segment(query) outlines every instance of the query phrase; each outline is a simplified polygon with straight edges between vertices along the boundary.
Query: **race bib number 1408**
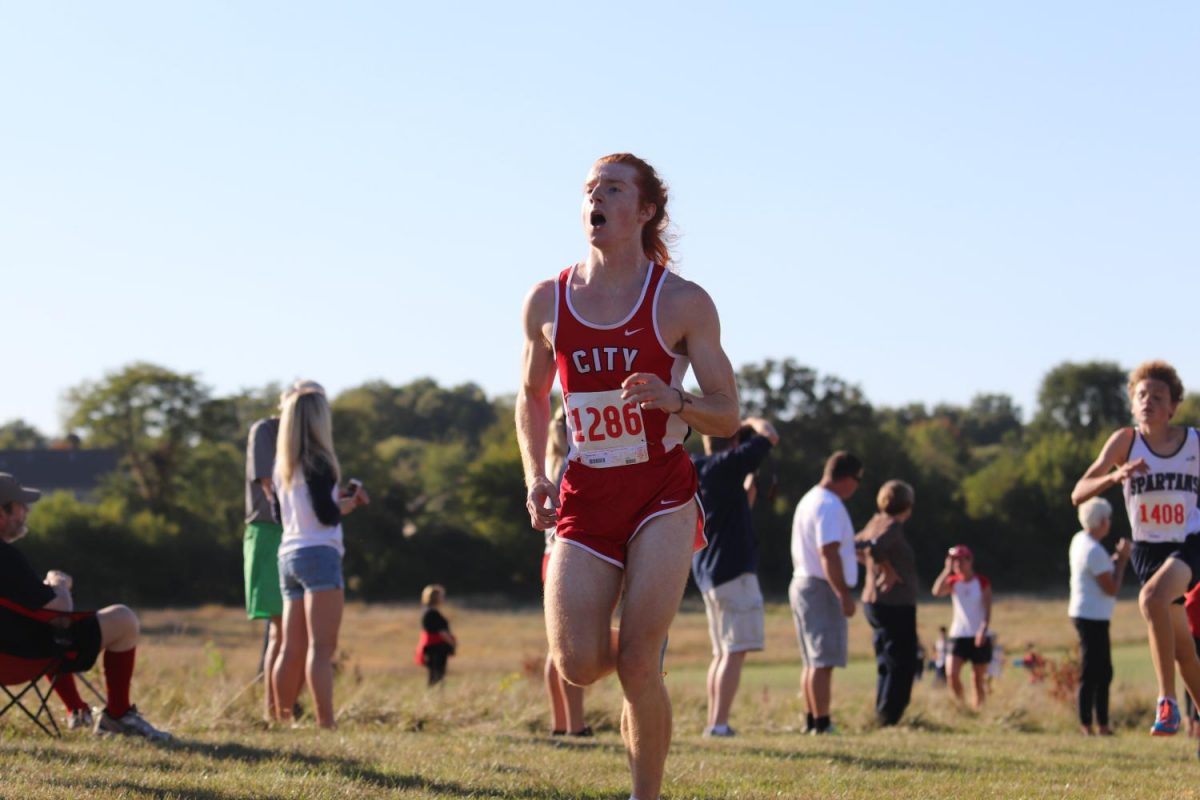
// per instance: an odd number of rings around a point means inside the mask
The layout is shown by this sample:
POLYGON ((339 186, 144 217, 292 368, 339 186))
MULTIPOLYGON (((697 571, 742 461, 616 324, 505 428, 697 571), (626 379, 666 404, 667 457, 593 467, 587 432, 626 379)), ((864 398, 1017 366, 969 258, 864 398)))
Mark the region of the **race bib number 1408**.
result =
POLYGON ((1173 534, 1182 534, 1187 532, 1186 525, 1188 521, 1189 498, 1186 494, 1176 493, 1155 492, 1149 495, 1138 495, 1136 509, 1137 521, 1142 527, 1173 534))

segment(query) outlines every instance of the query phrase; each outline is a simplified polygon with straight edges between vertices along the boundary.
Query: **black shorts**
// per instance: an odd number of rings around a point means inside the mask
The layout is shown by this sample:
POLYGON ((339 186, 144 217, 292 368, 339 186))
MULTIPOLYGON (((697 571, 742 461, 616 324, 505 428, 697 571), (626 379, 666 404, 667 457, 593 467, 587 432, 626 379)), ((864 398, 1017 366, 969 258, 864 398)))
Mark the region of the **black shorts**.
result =
POLYGON ((1189 590, 1200 578, 1200 533, 1191 533, 1181 542, 1135 542, 1132 548, 1130 562, 1141 585, 1145 585, 1167 559, 1174 557, 1186 564, 1192 570, 1192 577, 1189 583, 1189 590))
POLYGON ((100 651, 101 643, 101 632, 97 616, 93 614, 74 620, 55 637, 57 645, 65 648, 67 659, 64 665, 64 672, 83 672, 89 670, 94 664, 100 651))
POLYGON ((95 662, 100 650, 101 638, 100 626, 96 614, 88 612, 59 617, 54 622, 46 622, 14 614, 6 614, 0 632, 0 644, 6 654, 20 658, 32 660, 51 659, 66 655, 65 670, 73 672, 87 671, 95 662))
POLYGON ((951 654, 957 658, 979 665, 989 664, 993 656, 992 638, 988 636, 982 646, 976 646, 975 637, 957 637, 952 639, 951 654))

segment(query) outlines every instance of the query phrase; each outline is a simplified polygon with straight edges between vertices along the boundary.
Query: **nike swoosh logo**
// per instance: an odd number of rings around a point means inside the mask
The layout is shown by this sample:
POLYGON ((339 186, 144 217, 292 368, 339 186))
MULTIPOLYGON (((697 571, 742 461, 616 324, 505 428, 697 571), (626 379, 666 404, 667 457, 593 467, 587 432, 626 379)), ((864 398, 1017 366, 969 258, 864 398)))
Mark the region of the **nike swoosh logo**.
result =
POLYGON ((661 500, 659 505, 670 505, 675 504, 679 501, 669 500, 661 500))
POLYGON ((645 328, 638 328, 633 330, 624 330, 624 334, 626 337, 634 335, 639 332, 645 328))

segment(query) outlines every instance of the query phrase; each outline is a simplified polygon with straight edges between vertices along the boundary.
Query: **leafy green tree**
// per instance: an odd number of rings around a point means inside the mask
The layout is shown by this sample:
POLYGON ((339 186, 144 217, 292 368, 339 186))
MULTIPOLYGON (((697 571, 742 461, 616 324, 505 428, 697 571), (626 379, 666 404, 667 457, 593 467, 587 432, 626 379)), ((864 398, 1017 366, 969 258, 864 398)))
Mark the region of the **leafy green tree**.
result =
POLYGON ((1021 409, 1015 404, 1010 396, 1002 394, 977 394, 963 412, 958 424, 966 441, 975 446, 996 445, 1009 436, 1020 435, 1023 427, 1021 419, 1021 409))
POLYGON ((198 423, 201 437, 206 440, 226 442, 238 446, 244 450, 249 429, 254 422, 269 417, 278 416, 281 385, 273 382, 254 389, 244 389, 233 395, 226 397, 210 398, 201 405, 198 423))
POLYGON ((1054 367, 1044 378, 1038 394, 1039 410, 1034 424, 1038 429, 1077 432, 1092 435, 1128 424, 1130 417, 1126 385, 1127 377, 1125 371, 1114 362, 1096 361, 1079 364, 1067 362, 1054 367))
POLYGON ((1176 424, 1194 427, 1200 426, 1200 394, 1190 393, 1185 395, 1172 421, 1176 424))
POLYGON ((357 412, 357 422, 370 430, 417 439, 438 441, 457 440, 477 442, 482 433, 496 419, 492 404, 479 386, 470 383, 451 388, 442 388, 433 379, 423 378, 402 386, 391 386, 381 381, 370 382, 340 394, 335 402, 335 412, 357 412))
POLYGON ((938 416, 908 425, 904 433, 904 444, 909 457, 925 472, 935 474, 949 482, 957 483, 965 475, 969 454, 958 427, 946 416, 938 416))
POLYGON ((33 426, 20 419, 14 419, 0 426, 0 449, 41 449, 47 447, 47 438, 33 426))
POLYGON ((513 424, 511 407, 503 407, 497 422, 484 433, 479 453, 466 470, 460 490, 463 520, 474 534, 491 542, 499 557, 496 569, 502 570, 511 586, 525 593, 536 593, 539 585, 540 565, 544 539, 542 533, 531 527, 525 505, 525 493, 522 467, 513 424))
POLYGON ((193 374, 180 373, 141 361, 109 374, 97 382, 85 382, 69 390, 66 396, 68 426, 85 432, 87 441, 94 446, 112 446, 118 448, 139 496, 151 509, 162 510, 168 508, 178 489, 178 477, 191 449, 203 434, 202 411, 210 396, 209 391, 193 374))

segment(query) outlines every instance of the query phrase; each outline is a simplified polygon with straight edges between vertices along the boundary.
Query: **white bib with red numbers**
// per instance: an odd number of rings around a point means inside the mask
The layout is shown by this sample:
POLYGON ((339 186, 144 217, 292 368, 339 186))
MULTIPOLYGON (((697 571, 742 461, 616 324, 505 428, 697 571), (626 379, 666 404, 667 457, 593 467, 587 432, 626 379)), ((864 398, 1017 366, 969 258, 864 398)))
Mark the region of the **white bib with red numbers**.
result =
POLYGON ((608 391, 571 393, 567 398, 567 415, 568 433, 578 454, 581 463, 594 468, 605 468, 630 465, 645 462, 649 459, 642 410, 636 401, 621 399, 622 389, 608 391))

